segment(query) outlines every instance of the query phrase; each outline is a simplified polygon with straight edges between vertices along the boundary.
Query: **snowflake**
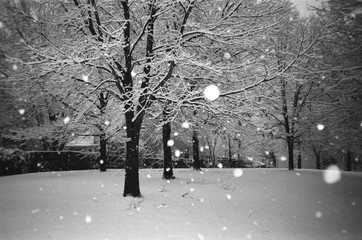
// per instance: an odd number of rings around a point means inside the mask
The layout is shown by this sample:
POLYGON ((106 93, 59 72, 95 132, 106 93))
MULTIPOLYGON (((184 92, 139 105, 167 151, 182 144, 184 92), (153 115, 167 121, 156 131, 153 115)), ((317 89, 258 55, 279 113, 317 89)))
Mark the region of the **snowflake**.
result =
POLYGON ((178 157, 180 157, 181 153, 180 150, 176 150, 175 152, 175 156, 178 157))
POLYGON ((229 60, 231 57, 230 53, 226 52, 225 52, 223 57, 227 60, 229 60))
POLYGON ((327 169, 323 171, 323 177, 325 182, 329 184, 332 184, 338 182, 341 178, 341 172, 338 166, 334 165, 332 165, 327 168, 327 169))
POLYGON ((317 129, 321 131, 322 130, 324 130, 325 126, 322 124, 317 124, 317 129))
POLYGON ((321 218, 322 217, 322 213, 319 211, 318 210, 315 214, 316 219, 317 218, 321 218))
POLYGON ((86 223, 91 223, 92 221, 92 219, 90 215, 86 215, 85 220, 86 223))
POLYGON ((172 147, 174 144, 174 140, 170 139, 169 141, 168 139, 167 146, 172 147))
POLYGON ((87 81, 88 83, 89 79, 88 75, 84 75, 83 73, 82 78, 86 83, 87 81))
POLYGON ((70 117, 67 117, 63 119, 64 124, 65 124, 69 123, 70 119, 70 117))
POLYGON ((186 122, 183 122, 181 125, 182 127, 188 129, 190 125, 190 122, 189 124, 186 120, 186 122))
POLYGON ((220 91, 218 87, 215 85, 211 85, 207 86, 204 90, 204 95, 207 100, 212 101, 216 100, 220 95, 220 91))
POLYGON ((134 77, 138 74, 136 72, 132 70, 131 72, 131 76, 134 77))
POLYGON ((200 240, 204 240, 205 239, 203 235, 201 233, 197 233, 198 239, 200 240))
POLYGON ((234 177, 239 177, 243 175, 243 170, 240 168, 236 169, 234 169, 233 173, 234 177))

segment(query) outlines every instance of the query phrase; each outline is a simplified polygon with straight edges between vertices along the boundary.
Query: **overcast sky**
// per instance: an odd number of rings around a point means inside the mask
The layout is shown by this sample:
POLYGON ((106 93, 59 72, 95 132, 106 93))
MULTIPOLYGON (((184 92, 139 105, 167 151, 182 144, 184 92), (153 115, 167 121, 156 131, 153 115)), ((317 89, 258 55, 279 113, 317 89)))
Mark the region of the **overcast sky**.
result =
POLYGON ((320 4, 321 0, 290 0, 290 2, 294 3, 299 11, 300 11, 301 16, 306 16, 308 15, 308 11, 307 9, 308 5, 316 6, 320 4))

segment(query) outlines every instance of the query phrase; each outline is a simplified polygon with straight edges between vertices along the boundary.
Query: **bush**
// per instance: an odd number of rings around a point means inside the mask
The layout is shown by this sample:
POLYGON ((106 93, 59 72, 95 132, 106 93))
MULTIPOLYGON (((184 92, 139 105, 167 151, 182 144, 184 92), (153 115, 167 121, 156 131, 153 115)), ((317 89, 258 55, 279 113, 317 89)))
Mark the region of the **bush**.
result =
POLYGON ((33 151, 29 152, 30 168, 30 172, 56 171, 77 170, 82 170, 93 169, 97 168, 98 162, 97 163, 98 153, 88 152, 64 151, 33 151))
POLYGON ((30 163, 27 152, 19 149, 6 149, 2 147, 0 147, 0 176, 27 173, 29 172, 30 163))

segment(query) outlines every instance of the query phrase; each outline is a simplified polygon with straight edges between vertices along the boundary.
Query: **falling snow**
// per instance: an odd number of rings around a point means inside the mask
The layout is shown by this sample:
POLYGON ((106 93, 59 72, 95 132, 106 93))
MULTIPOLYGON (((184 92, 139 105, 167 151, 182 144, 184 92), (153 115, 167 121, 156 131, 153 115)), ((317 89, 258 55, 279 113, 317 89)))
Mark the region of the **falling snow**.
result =
POLYGON ((63 119, 64 124, 68 124, 70 120, 70 117, 67 117, 63 119))
POLYGON ((220 95, 220 91, 218 87, 215 85, 211 85, 207 86, 204 90, 204 95, 207 100, 212 101, 216 100, 220 95))
POLYGON ((136 72, 132 70, 131 72, 131 76, 134 77, 138 74, 136 72))
POLYGON ((180 157, 181 153, 181 151, 180 150, 176 150, 175 152, 175 156, 178 157, 180 157))
POLYGON ((229 60, 231 57, 230 53, 226 52, 224 54, 224 58, 227 60, 229 60))
POLYGON ((327 169, 323 171, 323 178, 325 182, 329 184, 333 184, 341 180, 341 172, 338 166, 334 165, 332 165, 327 168, 327 169))
POLYGON ((181 126, 186 129, 188 129, 190 127, 190 123, 186 121, 182 123, 181 126))
POLYGON ((82 75, 82 79, 86 82, 90 81, 89 80, 89 76, 87 75, 82 75))
POLYGON ((234 169, 233 172, 234 177, 241 177, 243 174, 243 170, 240 168, 236 169, 234 169))
POLYGON ((315 217, 317 218, 321 218, 322 216, 322 212, 318 211, 315 213, 315 217))
POLYGON ((322 124, 317 124, 317 129, 321 131, 322 130, 324 130, 325 126, 322 124))
POLYGON ((86 215, 85 220, 86 223, 91 223, 92 221, 92 219, 90 215, 86 215))
POLYGON ((167 146, 172 147, 174 144, 174 140, 171 139, 167 141, 167 146))
POLYGON ((197 233, 197 236, 199 240, 204 240, 205 238, 201 233, 197 233))
POLYGON ((40 209, 39 211, 39 208, 35 209, 33 209, 32 212, 32 214, 36 214, 39 213, 40 209))

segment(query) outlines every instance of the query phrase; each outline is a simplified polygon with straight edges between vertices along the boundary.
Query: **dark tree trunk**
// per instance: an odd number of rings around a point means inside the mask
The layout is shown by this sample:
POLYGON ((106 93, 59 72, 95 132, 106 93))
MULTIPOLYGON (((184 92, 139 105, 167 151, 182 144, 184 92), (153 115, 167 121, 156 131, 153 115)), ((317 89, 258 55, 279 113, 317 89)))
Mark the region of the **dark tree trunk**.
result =
POLYGON ((346 170, 348 171, 352 171, 352 155, 351 151, 347 151, 346 162, 346 170))
POLYGON ((294 170, 294 155, 293 157, 294 146, 293 129, 290 128, 289 119, 286 90, 286 84, 287 84, 285 79, 281 79, 281 86, 282 106, 282 112, 284 119, 284 125, 287 136, 286 138, 288 150, 288 169, 290 170, 294 170))
POLYGON ((229 167, 233 167, 232 155, 231 144, 231 138, 232 137, 228 136, 228 149, 229 163, 229 167))
POLYGON ((242 140, 238 139, 238 163, 241 159, 241 154, 240 156, 241 146, 241 141, 242 140))
POLYGON ((313 146, 313 151, 315 155, 316 159, 316 169, 321 169, 321 162, 320 155, 320 151, 316 151, 318 150, 313 146))
POLYGON ((287 136, 288 153, 288 169, 290 170, 294 170, 294 142, 292 138, 293 137, 287 136))
MULTIPOLYGON (((100 167, 100 171, 102 172, 106 171, 107 155, 107 141, 106 132, 103 126, 103 122, 100 122, 99 125, 100 146, 99 150, 100 154, 99 161, 100 167)), ((102 119, 102 117, 105 113, 107 105, 108 105, 109 93, 107 92, 100 92, 100 93, 98 97, 99 102, 97 106, 100 112, 100 119, 102 119)))
POLYGON ((193 166, 194 170, 200 171, 201 169, 201 167, 199 155, 199 146, 198 133, 195 129, 193 132, 192 142, 193 144, 193 166))
POLYGON ((99 160, 100 166, 100 171, 102 172, 106 171, 107 154, 107 150, 106 143, 107 143, 105 131, 100 134, 100 156, 99 160))
POLYGON ((301 153, 299 150, 298 155, 298 169, 302 169, 302 160, 301 153))
MULTIPOLYGON (((164 122, 163 125, 163 140, 164 160, 164 165, 163 178, 166 179, 174 179, 172 163, 172 161, 171 146, 168 146, 168 142, 171 138, 171 126, 170 122, 164 122)), ((164 120, 167 121, 165 114, 165 111, 164 114, 164 120)))
POLYGON ((274 167, 277 168, 277 162, 276 157, 273 151, 270 151, 270 157, 272 158, 273 164, 274 167))
POLYGON ((298 141, 298 154, 297 161, 298 169, 302 169, 302 163, 301 148, 301 141, 298 141))
POLYGON ((127 139, 126 147, 125 178, 124 191, 123 196, 126 197, 126 196, 141 197, 142 196, 140 191, 139 182, 139 158, 138 154, 139 150, 139 139, 141 124, 142 117, 140 116, 137 120, 133 121, 134 113, 130 111, 125 114, 126 115, 127 139))
POLYGON ((212 161, 213 167, 216 167, 216 159, 214 154, 213 153, 213 148, 212 139, 210 142, 209 138, 205 139, 207 140, 208 148, 209 149, 210 161, 212 161))
POLYGON ((218 167, 217 164, 217 160, 215 152, 216 148, 217 141, 217 137, 216 139, 215 137, 213 145, 210 147, 209 145, 210 149, 212 147, 213 164, 213 165, 215 168, 218 167))

